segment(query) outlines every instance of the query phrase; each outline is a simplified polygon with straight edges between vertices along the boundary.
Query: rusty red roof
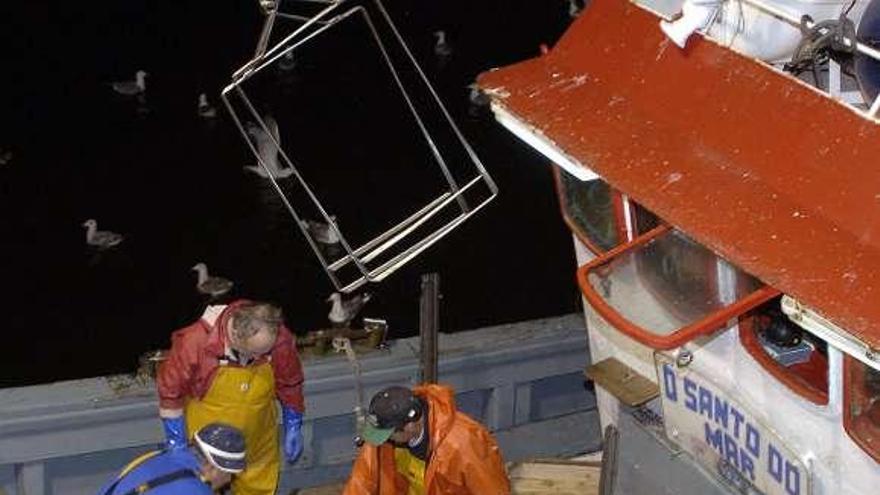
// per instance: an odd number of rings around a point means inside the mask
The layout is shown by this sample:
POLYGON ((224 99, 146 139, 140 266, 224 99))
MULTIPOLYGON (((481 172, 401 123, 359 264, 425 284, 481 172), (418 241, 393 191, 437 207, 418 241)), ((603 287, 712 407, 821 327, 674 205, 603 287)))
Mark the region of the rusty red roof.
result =
POLYGON ((771 285, 799 299, 873 347, 880 347, 880 126, 787 75, 695 35, 683 51, 661 34, 658 17, 623 0, 594 0, 547 55, 480 75, 478 82, 508 112, 539 131, 565 153, 601 175, 605 180, 727 259, 771 285))

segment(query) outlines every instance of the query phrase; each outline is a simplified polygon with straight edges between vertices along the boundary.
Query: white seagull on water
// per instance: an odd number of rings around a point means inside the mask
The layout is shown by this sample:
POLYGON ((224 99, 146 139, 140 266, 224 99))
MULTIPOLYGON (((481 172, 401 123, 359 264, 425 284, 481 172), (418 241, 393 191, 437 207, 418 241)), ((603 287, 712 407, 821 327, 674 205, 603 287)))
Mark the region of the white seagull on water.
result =
POLYGON ((274 118, 267 115, 263 119, 265 125, 271 134, 267 133, 264 129, 252 123, 247 125, 247 132, 253 139, 259 155, 265 167, 265 168, 259 164, 251 166, 245 166, 244 168, 264 178, 268 178, 267 169, 275 179, 283 179, 293 174, 294 170, 292 167, 281 168, 278 157, 280 145, 281 145, 280 136, 278 125, 274 118), (277 148, 274 143, 278 144, 277 148))
POLYGON ((452 53, 452 49, 446 40, 446 33, 442 30, 438 30, 433 33, 434 37, 437 39, 434 46, 434 52, 436 56, 443 58, 449 57, 452 53))
MULTIPOLYGON (((301 220, 301 224, 318 244, 331 245, 339 244, 341 239, 334 228, 328 223, 310 220, 301 220)), ((335 215, 328 216, 332 222, 336 225, 336 219, 335 215)))
POLYGON ((217 297, 228 293, 234 285, 232 281, 222 277, 210 276, 208 270, 207 266, 204 262, 199 262, 191 268, 198 273, 198 280, 196 286, 198 291, 203 294, 213 297, 217 297))
POLYGON ((332 303, 331 310, 328 315, 328 319, 334 327, 349 327, 350 323, 367 302, 371 299, 371 294, 367 293, 360 294, 351 298, 343 300, 341 293, 335 292, 328 297, 327 301, 332 303))
POLYGON ((208 119, 216 117, 217 113, 216 109, 208 102, 207 95, 204 93, 200 93, 198 100, 198 114, 200 117, 208 119))
POLYGON ((135 74, 135 80, 113 82, 111 85, 114 91, 120 95, 129 96, 136 96, 144 93, 146 89, 145 79, 148 75, 148 73, 142 70, 138 70, 135 74))
POLYGON ((97 223, 95 219, 89 219, 81 225, 87 228, 86 237, 86 241, 88 245, 100 249, 105 249, 113 247, 121 243, 124 238, 121 234, 109 231, 101 231, 97 230, 97 223))

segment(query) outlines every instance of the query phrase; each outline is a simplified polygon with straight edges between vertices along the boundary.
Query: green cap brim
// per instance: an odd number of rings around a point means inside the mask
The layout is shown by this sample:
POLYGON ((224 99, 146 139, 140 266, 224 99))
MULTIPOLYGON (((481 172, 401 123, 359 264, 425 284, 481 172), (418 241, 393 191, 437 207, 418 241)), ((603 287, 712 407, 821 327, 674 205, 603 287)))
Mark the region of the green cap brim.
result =
POLYGON ((364 426, 363 434, 363 439, 370 444, 377 446, 384 444, 393 434, 395 430, 395 428, 381 429, 368 424, 364 426))

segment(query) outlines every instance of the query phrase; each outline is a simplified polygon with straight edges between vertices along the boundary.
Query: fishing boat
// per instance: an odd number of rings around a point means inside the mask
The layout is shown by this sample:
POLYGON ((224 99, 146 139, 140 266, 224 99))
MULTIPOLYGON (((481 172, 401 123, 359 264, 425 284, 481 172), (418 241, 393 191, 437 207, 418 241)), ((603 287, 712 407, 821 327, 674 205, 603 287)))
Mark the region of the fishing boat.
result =
MULTIPOLYGON (((369 283, 377 283, 433 245, 491 201, 497 188, 455 125, 380 3, 323 0, 303 3, 310 9, 304 16, 288 10, 290 3, 260 2, 267 16, 254 58, 234 74, 222 98, 247 147, 251 149, 273 191, 277 192, 327 273, 329 281, 338 292, 350 292, 369 283), (364 29, 382 67, 400 95, 424 97, 399 102, 405 117, 417 120, 416 137, 429 143, 428 173, 434 179, 424 203, 392 211, 390 221, 375 222, 383 228, 359 239, 352 226, 362 223, 332 216, 319 199, 312 162, 298 160, 295 147, 282 145, 257 97, 266 96, 251 85, 261 77, 276 78, 294 50, 311 48, 318 40, 350 25, 364 29), (271 162, 276 153, 292 176, 280 177, 271 162), (319 236, 304 219, 318 219, 327 229, 319 236), (328 236, 341 246, 339 252, 322 248, 328 236), (276 19, 292 23, 275 26, 276 19), (265 137, 262 144, 252 134, 265 137)), ((492 429, 508 460, 579 453, 599 448, 599 424, 594 393, 584 387, 583 368, 588 352, 582 320, 575 314, 438 335, 433 343, 440 380, 455 387, 458 408, 492 429)), ((91 495, 132 459, 161 447, 164 442, 153 376, 162 352, 145 353, 140 372, 0 389, 0 495, 91 495)), ((312 348, 302 351, 305 376, 304 452, 296 463, 284 465, 278 493, 287 494, 305 487, 346 480, 357 452, 356 437, 359 432, 355 411, 363 411, 365 398, 390 385, 411 385, 423 380, 419 337, 398 339, 376 349, 376 344, 349 343, 331 351, 328 344, 359 333, 349 328, 333 328, 300 339, 312 348)), ((384 320, 364 318, 364 325, 386 328, 384 320)), ((362 210, 370 203, 347 199, 343 202, 362 210)), ((412 329, 395 329, 402 334, 413 334, 412 329)))
POLYGON ((562 216, 572 231, 592 357, 588 374, 595 381, 601 421, 623 435, 634 428, 652 432, 665 457, 643 446, 618 459, 618 493, 866 494, 875 492, 880 478, 880 243, 876 234, 880 221, 880 144, 877 37, 880 2, 833 2, 749 0, 719 1, 592 0, 556 45, 536 58, 481 74, 476 84, 488 95, 497 121, 553 162, 562 216), (705 478, 678 475, 680 465, 690 465, 705 478))

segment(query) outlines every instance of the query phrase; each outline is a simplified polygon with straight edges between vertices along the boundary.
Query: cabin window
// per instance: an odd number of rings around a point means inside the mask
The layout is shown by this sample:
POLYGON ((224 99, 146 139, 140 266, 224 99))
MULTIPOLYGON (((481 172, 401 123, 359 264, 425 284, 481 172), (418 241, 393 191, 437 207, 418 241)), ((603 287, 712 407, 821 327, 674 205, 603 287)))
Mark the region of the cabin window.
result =
POLYGON ((582 181, 566 172, 557 166, 554 171, 562 215, 568 226, 583 244, 596 254, 604 252, 618 245, 626 239, 623 221, 622 195, 600 179, 582 181))
POLYGON ((824 405, 828 403, 828 371, 827 342, 811 334, 789 319, 782 311, 779 304, 779 297, 763 304, 740 319, 739 327, 741 343, 749 353, 767 372, 801 396, 814 403, 824 405))
POLYGON ((844 427, 853 440, 876 461, 880 463, 880 372, 847 355, 845 359, 844 410, 844 427))
POLYGON ((659 219, 655 214, 639 204, 629 200, 631 211, 631 216, 633 220, 635 236, 638 236, 646 233, 660 225, 661 223, 659 219))
POLYGON ((578 281, 585 297, 593 308, 604 318, 622 332, 645 344, 657 349, 668 349, 679 346, 698 336, 711 333, 747 311, 779 294, 776 290, 765 286, 758 280, 732 266, 709 250, 688 238, 685 234, 665 226, 661 226, 592 260, 578 270, 578 281))

